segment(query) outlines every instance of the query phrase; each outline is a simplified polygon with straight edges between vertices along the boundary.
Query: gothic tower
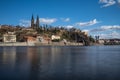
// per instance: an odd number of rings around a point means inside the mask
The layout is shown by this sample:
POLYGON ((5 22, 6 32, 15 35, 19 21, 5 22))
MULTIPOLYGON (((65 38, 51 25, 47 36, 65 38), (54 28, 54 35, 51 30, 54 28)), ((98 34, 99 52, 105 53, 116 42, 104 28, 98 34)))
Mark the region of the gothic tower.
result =
POLYGON ((36 23, 36 29, 40 28, 39 27, 39 16, 37 16, 36 23))
POLYGON ((31 23, 31 28, 35 29, 34 28, 34 18, 32 14, 31 23))

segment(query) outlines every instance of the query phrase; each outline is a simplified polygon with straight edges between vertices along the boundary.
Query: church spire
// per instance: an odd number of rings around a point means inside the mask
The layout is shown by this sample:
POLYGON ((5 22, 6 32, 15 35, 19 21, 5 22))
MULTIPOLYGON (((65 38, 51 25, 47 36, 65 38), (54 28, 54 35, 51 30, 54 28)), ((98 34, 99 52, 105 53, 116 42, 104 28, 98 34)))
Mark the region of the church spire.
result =
POLYGON ((31 24, 31 28, 34 28, 34 18, 32 13, 31 24))
POLYGON ((37 14, 36 25, 36 29, 40 28, 39 27, 39 16, 37 14))

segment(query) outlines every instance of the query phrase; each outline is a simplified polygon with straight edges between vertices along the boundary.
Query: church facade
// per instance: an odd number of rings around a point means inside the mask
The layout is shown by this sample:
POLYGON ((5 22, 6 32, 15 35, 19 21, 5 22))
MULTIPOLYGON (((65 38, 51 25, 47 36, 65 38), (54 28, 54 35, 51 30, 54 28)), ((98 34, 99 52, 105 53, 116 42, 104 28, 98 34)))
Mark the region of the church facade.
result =
POLYGON ((40 26, 39 21, 39 16, 37 16, 36 21, 35 23, 34 16, 32 14, 31 23, 31 28, 36 29, 36 30, 39 29, 39 24, 40 26))

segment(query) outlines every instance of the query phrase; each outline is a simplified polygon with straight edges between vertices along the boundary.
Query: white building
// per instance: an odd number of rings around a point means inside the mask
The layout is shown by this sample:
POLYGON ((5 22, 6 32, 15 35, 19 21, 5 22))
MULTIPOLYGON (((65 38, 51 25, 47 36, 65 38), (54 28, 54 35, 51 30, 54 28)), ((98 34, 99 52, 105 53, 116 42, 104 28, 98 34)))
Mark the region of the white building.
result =
POLYGON ((52 35, 51 38, 53 40, 57 40, 55 39, 60 40, 60 36, 58 36, 52 35))
POLYGON ((99 42, 100 44, 104 44, 104 40, 100 39, 99 42))

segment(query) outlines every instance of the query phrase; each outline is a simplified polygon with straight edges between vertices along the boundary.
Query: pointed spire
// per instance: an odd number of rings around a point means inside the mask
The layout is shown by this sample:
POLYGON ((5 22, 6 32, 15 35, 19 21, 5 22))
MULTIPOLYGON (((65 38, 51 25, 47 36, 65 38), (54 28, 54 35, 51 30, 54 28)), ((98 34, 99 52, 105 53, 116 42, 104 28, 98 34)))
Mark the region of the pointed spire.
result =
POLYGON ((31 24, 31 28, 34 28, 34 17, 32 13, 31 24))
POLYGON ((39 16, 37 14, 36 25, 36 29, 40 28, 39 27, 39 16))
POLYGON ((33 13, 32 15, 32 20, 34 20, 33 13))

